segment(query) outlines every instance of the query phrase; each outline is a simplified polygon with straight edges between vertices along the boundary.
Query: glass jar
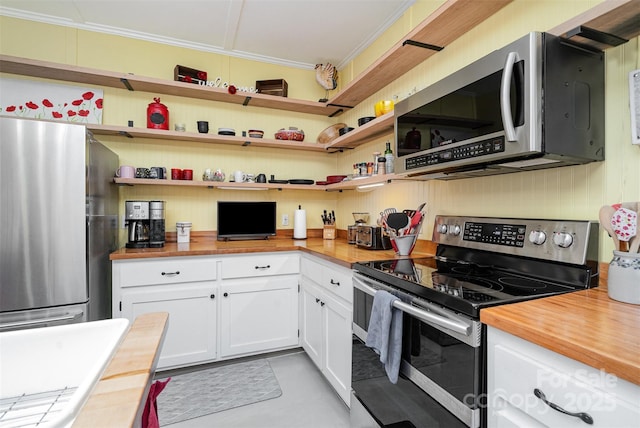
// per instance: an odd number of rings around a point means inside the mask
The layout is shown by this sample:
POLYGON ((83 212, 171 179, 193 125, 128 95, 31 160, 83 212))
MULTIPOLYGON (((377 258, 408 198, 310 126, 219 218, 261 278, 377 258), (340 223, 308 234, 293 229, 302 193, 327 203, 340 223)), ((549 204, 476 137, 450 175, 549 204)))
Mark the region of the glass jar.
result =
POLYGON ((608 277, 608 293, 609 297, 615 300, 627 303, 640 304, 640 253, 632 253, 613 251, 613 258, 609 264, 608 277))

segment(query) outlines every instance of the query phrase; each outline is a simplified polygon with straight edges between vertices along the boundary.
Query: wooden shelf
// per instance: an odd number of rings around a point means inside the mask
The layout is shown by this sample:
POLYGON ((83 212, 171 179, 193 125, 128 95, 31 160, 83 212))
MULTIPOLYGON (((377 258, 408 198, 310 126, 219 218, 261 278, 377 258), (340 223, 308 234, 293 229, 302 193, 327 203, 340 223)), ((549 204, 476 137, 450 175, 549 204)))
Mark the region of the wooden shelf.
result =
POLYGON ((106 71, 83 67, 36 60, 5 55, 0 55, 0 71, 7 73, 72 82, 93 85, 170 95, 221 102, 274 109, 332 117, 340 114, 345 109, 328 105, 323 103, 262 94, 238 92, 232 95, 225 89, 197 85, 190 83, 166 80, 129 74, 106 71))
POLYGON ((87 128, 92 131, 95 135, 112 135, 131 138, 157 139, 175 141, 191 141, 196 142, 242 146, 258 147, 279 148, 308 151, 325 152, 325 145, 312 142, 305 142, 236 136, 225 136, 214 134, 206 134, 153 129, 93 124, 88 124, 87 128))
POLYGON ((354 107, 373 94, 409 71, 437 52, 436 50, 410 44, 407 41, 431 45, 435 47, 444 48, 461 36, 494 14, 513 0, 448 0, 413 30, 400 40, 394 46, 331 99, 328 104, 339 106, 354 107))
POLYGON ((371 121, 349 132, 326 144, 326 150, 332 152, 341 151, 346 148, 354 148, 367 142, 374 138, 393 133, 395 122, 394 113, 390 112, 371 121))
POLYGON ((562 37, 584 46, 585 45, 600 50, 605 50, 616 45, 611 42, 604 42, 584 37, 580 27, 593 30, 602 33, 603 38, 622 39, 617 42, 622 43, 640 35, 640 0, 607 0, 564 23, 550 30, 549 33, 562 37))
POLYGON ((168 179, 162 180, 155 179, 121 178, 114 178, 114 182, 121 185, 128 185, 132 186, 137 185, 172 186, 197 187, 224 190, 293 190, 332 191, 353 190, 360 186, 382 183, 383 184, 398 178, 395 174, 386 174, 350 180, 328 185, 306 185, 286 184, 264 183, 244 183, 188 180, 172 180, 168 179))

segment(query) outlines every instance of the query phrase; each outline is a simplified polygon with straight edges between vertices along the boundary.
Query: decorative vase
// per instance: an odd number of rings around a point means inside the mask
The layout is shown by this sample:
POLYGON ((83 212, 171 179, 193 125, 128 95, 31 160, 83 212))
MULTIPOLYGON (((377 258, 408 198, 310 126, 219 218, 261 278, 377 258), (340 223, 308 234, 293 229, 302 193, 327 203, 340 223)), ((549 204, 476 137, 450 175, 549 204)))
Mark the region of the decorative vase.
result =
POLYGON ((613 258, 609 264, 608 279, 608 293, 609 297, 615 300, 627 303, 640 304, 640 253, 632 253, 613 251, 613 258))

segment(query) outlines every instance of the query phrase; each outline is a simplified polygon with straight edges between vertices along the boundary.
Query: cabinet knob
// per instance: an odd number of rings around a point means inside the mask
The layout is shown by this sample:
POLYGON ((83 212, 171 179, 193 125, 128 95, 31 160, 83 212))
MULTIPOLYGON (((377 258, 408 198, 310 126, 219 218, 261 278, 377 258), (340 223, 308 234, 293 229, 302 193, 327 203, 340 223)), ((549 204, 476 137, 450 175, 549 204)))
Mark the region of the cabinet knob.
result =
POLYGON ((215 294, 211 294, 210 297, 212 299, 216 298, 215 297, 215 294))
POLYGON ((324 304, 326 303, 321 301, 320 304, 322 306, 326 305, 324 304))
POLYGON ((228 297, 228 293, 226 291, 223 295, 224 297, 228 297))
POLYGON ((161 275, 166 276, 175 276, 180 274, 180 272, 179 271, 173 272, 164 272, 164 270, 161 274, 161 275))
POLYGON ((318 298, 315 299, 316 303, 319 303, 320 299, 318 298))
POLYGON ((334 281, 332 278, 330 281, 330 284, 338 286, 340 286, 340 282, 338 281, 334 281))

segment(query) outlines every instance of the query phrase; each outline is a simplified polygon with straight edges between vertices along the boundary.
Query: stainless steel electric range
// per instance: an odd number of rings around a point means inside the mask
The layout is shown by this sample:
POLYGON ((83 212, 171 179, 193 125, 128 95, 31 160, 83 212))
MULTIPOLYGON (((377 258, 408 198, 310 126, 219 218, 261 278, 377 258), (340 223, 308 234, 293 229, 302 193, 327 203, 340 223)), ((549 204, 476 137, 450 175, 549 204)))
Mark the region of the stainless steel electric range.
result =
POLYGON ((485 330, 479 320, 482 308, 570 292, 597 286, 599 277, 598 264, 598 223, 591 221, 567 221, 471 217, 436 216, 432 240, 438 244, 435 257, 408 258, 356 263, 354 267, 354 302, 351 411, 353 427, 377 426, 390 427, 479 427, 486 425, 486 371, 485 330), (374 352, 365 346, 371 308, 376 290, 386 290, 400 297, 393 306, 403 312, 403 329, 401 375, 397 384, 390 383, 374 352))

